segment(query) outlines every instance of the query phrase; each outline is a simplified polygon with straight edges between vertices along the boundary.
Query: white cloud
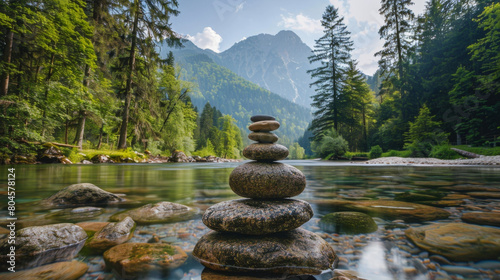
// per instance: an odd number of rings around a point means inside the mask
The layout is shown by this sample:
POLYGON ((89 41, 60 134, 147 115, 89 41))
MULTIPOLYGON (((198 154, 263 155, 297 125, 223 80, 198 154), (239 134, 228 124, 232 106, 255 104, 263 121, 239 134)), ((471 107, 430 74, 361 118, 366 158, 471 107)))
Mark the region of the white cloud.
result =
POLYGON ((322 32, 323 28, 319 19, 313 19, 304 15, 301 13, 297 15, 290 14, 287 16, 281 15, 282 20, 279 25, 289 29, 296 30, 304 31, 312 33, 317 33, 322 32))
POLYGON ((235 13, 236 13, 242 10, 244 6, 245 2, 243 2, 241 3, 235 7, 235 13))
POLYGON ((196 35, 192 36, 188 34, 187 36, 186 36, 188 40, 192 41, 195 45, 202 49, 210 49, 214 51, 215 52, 220 52, 220 44, 223 40, 221 36, 217 33, 210 27, 205 27, 201 33, 197 33, 196 35))

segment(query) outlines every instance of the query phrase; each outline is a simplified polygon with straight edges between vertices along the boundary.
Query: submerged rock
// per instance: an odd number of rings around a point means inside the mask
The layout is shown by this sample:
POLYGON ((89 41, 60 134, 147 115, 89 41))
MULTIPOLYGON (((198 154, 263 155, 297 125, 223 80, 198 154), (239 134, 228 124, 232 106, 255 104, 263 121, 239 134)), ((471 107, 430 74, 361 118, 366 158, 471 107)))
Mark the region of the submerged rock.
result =
POLYGON ((152 244, 148 243, 125 243, 113 247, 105 252, 103 256, 107 267, 113 270, 113 272, 123 279, 135 279, 139 278, 148 279, 149 274, 159 276, 168 270, 176 268, 180 266, 187 260, 188 256, 180 247, 159 243, 152 244))
POLYGON ((230 175, 229 184, 232 190, 237 194, 243 197, 263 199, 271 199, 291 197, 298 195, 303 191, 306 185, 306 179, 302 172, 296 168, 287 164, 279 163, 270 163, 250 162, 241 165, 235 168, 230 175))
POLYGON ((78 279, 86 273, 88 269, 88 265, 84 263, 76 261, 72 261, 70 262, 59 262, 38 267, 26 270, 18 271, 14 273, 9 272, 7 273, 0 274, 0 279, 5 280, 45 280, 49 279, 66 280, 74 280, 78 279))
POLYGON ((71 222, 90 220, 102 214, 103 212, 103 208, 93 207, 80 207, 78 208, 61 210, 50 214, 45 217, 49 219, 53 219, 58 221, 71 222))
POLYGON ((468 192, 467 195, 471 196, 471 197, 487 199, 500 199, 500 192, 468 192))
POLYGON ((95 234, 95 232, 99 231, 107 225, 110 223, 108 222, 81 222, 76 224, 78 226, 79 226, 87 232, 87 235, 91 236, 91 235, 95 234))
POLYGON ((181 221, 190 219, 195 213, 193 209, 184 205, 168 202, 159 202, 155 204, 148 204, 138 208, 118 213, 114 215, 110 218, 110 221, 119 221, 123 219, 128 216, 132 218, 136 223, 141 224, 147 224, 164 223, 181 221))
POLYGON ((113 203, 117 203, 124 200, 115 194, 105 191, 98 187, 92 184, 88 183, 80 183, 71 185, 61 190, 55 194, 41 201, 41 205, 51 206, 66 207, 79 206, 100 205, 104 205, 113 203))
POLYGON ((199 260, 203 265, 213 270, 235 272, 253 272, 257 271, 269 273, 306 274, 320 274, 323 270, 331 269, 337 258, 334 251, 328 243, 316 234, 300 228, 290 231, 261 236, 254 236, 231 233, 211 232, 203 236, 196 245, 193 251, 193 256, 199 260))
POLYGON ((372 218, 368 215, 363 213, 357 212, 337 212, 328 214, 322 217, 319 223, 320 226, 323 231, 330 232, 346 234, 351 234, 370 233, 376 231, 378 227, 372 218))
POLYGON ((303 224, 311 219, 313 215, 313 211, 310 205, 305 201, 289 199, 277 200, 264 200, 240 199, 223 202, 216 204, 206 210, 203 216, 203 223, 208 227, 216 231, 235 232, 244 234, 259 235, 291 230, 299 227, 303 224))
POLYGON ((464 213, 462 216, 462 220, 468 223, 483 225, 487 225, 500 227, 500 213, 496 212, 473 212, 469 213, 464 213))
POLYGON ((388 200, 362 201, 329 200, 317 200, 313 202, 320 207, 327 207, 331 210, 342 211, 349 211, 362 212, 370 215, 371 216, 379 217, 392 220, 397 219, 402 219, 406 222, 416 222, 429 221, 448 218, 450 214, 448 211, 438 208, 430 206, 413 203, 388 200))
POLYGON ((110 223, 97 232, 90 238, 87 241, 85 245, 85 249, 93 253, 99 253, 103 252, 108 249, 119 244, 126 242, 132 238, 135 227, 135 223, 130 217, 126 217, 123 221, 116 223, 110 223))
MULTIPOLYGON (((16 269, 30 268, 43 265, 52 262, 65 261, 73 259, 83 246, 87 238, 86 232, 80 227, 73 224, 66 223, 42 226, 37 226, 24 228, 16 232, 16 269)), ((0 242, 0 267, 7 265, 7 253, 10 252, 10 245, 7 238, 3 238, 0 242)))
POLYGON ((447 224, 436 224, 408 229, 405 233, 407 237, 419 247, 432 253, 440 255, 454 261, 475 261, 492 259, 497 259, 500 254, 500 229, 461 223, 449 223, 447 224))
POLYGON ((282 160, 287 157, 289 153, 288 149, 284 146, 277 144, 272 144, 256 143, 248 146, 243 150, 243 156, 249 159, 260 161, 273 161, 282 160))

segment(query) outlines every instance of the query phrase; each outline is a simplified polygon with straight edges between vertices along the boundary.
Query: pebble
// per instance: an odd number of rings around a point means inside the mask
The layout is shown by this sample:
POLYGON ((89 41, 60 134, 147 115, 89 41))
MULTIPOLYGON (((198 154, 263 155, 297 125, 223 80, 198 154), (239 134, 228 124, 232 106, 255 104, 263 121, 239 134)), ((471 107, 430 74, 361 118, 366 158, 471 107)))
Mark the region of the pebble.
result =
POLYGON ((457 274, 477 274, 481 273, 480 271, 474 268, 461 266, 446 265, 442 265, 444 266, 441 266, 441 269, 447 272, 457 274))

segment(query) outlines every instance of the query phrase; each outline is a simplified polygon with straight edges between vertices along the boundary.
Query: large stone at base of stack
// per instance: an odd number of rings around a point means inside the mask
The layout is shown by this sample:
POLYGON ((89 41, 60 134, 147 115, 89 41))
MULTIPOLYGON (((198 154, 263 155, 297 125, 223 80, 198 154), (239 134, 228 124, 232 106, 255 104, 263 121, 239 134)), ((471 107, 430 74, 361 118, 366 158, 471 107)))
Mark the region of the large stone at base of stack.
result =
POLYGON ((236 272, 258 272, 297 274, 319 274, 323 271, 331 268, 336 259, 336 255, 330 245, 319 236, 309 231, 300 229, 263 236, 255 236, 230 233, 212 232, 202 237, 196 245, 192 254, 205 266, 214 270, 236 272))
POLYGON ((217 271, 248 274, 263 273, 289 275, 318 274, 332 268, 337 258, 331 246, 317 235, 299 227, 313 217, 313 210, 307 202, 288 198, 299 195, 306 187, 306 179, 303 173, 295 167, 274 161, 285 159, 288 155, 288 148, 275 143, 279 139, 272 131, 278 129, 280 124, 271 116, 260 115, 250 118, 254 123, 249 126, 251 133, 249 138, 258 142, 245 148, 243 152, 244 156, 255 161, 243 164, 234 169, 229 178, 229 184, 233 192, 248 199, 233 200, 216 204, 205 211, 202 220, 206 226, 214 230, 200 238, 193 251, 193 256, 208 268, 217 271))

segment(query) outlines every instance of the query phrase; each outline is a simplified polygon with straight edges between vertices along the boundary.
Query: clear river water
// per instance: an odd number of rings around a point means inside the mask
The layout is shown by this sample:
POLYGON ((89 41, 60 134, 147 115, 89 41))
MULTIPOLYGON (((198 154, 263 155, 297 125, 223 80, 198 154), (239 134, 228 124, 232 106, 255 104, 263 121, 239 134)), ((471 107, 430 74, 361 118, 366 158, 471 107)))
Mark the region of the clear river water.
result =
MULTIPOLYGON (((380 280, 391 279, 500 279, 500 256, 482 260, 454 262, 417 246, 405 236, 406 228, 441 223, 461 223, 461 215, 468 212, 500 212, 500 198, 488 197, 492 190, 500 195, 500 168, 477 166, 373 166, 309 160, 299 161, 282 161, 298 168, 307 176, 306 190, 296 198, 307 201, 312 205, 315 215, 303 227, 320 235, 333 247, 339 258, 336 269, 345 274, 355 274, 360 279, 380 280), (449 218, 431 221, 407 223, 396 218, 374 217, 379 229, 373 233, 352 235, 324 232, 319 225, 319 218, 336 210, 324 202, 335 199, 342 199, 354 202, 377 200, 392 200, 399 194, 407 192, 424 194, 439 191, 441 195, 451 197, 439 206, 451 213, 449 218), (469 195, 476 186, 491 188, 483 195, 469 195), (460 191, 453 190, 454 186, 462 186, 460 191), (464 186, 473 186, 468 192, 464 186)), ((123 194, 132 203, 105 207, 104 213, 87 221, 107 221, 111 215, 128 208, 135 208, 148 203, 163 201, 174 202, 198 208, 200 213, 187 221, 166 224, 140 225, 135 229, 134 237, 128 242, 147 242, 155 235, 162 240, 176 244, 183 248, 190 257, 181 267, 172 270, 161 279, 217 279, 203 277, 203 266, 193 259, 190 253, 199 238, 210 230, 201 223, 201 212, 215 203, 240 198, 229 188, 228 179, 231 171, 241 163, 170 163, 160 164, 28 165, 4 166, 0 168, 1 202, 0 217, 6 218, 7 184, 7 168, 15 167, 16 177, 16 215, 25 226, 49 223, 47 216, 59 209, 44 210, 36 207, 36 202, 53 194, 69 185, 79 183, 91 183, 109 192, 123 194)), ((88 263, 90 270, 80 279, 119 279, 106 270, 102 256, 88 256, 78 255, 77 260, 88 263)), ((323 275, 299 279, 331 279, 334 272, 328 272, 323 275)), ((476 251, 482 248, 469 248, 476 251)))

